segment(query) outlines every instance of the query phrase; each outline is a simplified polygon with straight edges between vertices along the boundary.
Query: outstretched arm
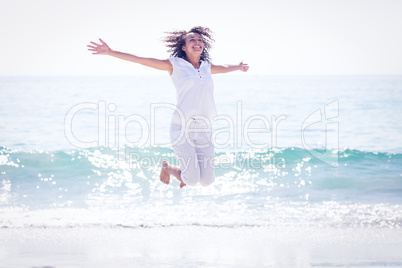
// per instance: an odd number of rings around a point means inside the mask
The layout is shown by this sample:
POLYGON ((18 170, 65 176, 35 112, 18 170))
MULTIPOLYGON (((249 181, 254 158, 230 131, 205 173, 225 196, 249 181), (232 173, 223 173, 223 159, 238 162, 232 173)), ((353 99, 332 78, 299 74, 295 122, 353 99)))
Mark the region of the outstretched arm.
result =
POLYGON ((146 66, 160 70, 169 71, 167 72, 172 73, 173 69, 171 62, 168 60, 162 60, 153 58, 149 58, 141 57, 130 54, 112 50, 102 39, 99 39, 102 44, 98 44, 94 42, 89 42, 93 45, 87 45, 89 51, 95 51, 91 54, 106 55, 115 57, 121 59, 133 62, 146 66))
POLYGON ((211 73, 214 74, 222 73, 226 73, 239 70, 245 72, 247 72, 249 68, 248 64, 244 64, 242 61, 240 64, 236 65, 215 65, 211 64, 211 73))

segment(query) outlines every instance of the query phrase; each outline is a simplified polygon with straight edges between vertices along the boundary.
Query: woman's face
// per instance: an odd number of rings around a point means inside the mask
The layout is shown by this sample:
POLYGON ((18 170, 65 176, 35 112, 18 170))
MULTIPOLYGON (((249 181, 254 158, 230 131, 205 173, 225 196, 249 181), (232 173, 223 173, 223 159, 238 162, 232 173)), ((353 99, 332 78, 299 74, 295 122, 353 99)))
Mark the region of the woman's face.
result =
POLYGON ((204 48, 204 44, 201 35, 197 33, 188 33, 185 40, 185 46, 182 46, 182 50, 188 54, 201 54, 204 48))

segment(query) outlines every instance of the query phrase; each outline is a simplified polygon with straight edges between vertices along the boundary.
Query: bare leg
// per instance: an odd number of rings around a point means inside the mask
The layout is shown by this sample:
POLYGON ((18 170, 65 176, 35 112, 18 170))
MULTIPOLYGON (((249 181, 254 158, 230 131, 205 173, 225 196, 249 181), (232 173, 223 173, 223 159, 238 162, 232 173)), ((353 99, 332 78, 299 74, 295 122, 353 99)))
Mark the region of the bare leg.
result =
POLYGON ((179 167, 177 167, 169 165, 167 161, 163 161, 162 164, 160 176, 160 179, 163 183, 168 184, 170 183, 170 175, 172 175, 177 178, 180 182, 180 188, 182 188, 187 185, 182 181, 180 174, 181 174, 181 171, 179 167))

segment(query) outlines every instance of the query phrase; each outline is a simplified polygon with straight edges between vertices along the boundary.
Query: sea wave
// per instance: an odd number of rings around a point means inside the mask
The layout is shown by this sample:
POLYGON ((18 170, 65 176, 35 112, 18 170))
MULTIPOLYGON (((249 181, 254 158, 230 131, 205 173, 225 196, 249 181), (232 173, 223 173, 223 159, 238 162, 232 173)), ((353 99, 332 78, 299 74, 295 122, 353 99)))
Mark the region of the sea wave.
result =
MULTIPOLYGON (((342 224, 357 225, 400 226, 402 194, 402 182, 401 178, 402 154, 379 152, 367 152, 348 149, 337 151, 315 150, 318 154, 330 156, 337 166, 316 157, 309 151, 299 148, 273 148, 265 150, 220 153, 216 153, 216 181, 209 187, 186 187, 180 190, 178 181, 174 180, 168 186, 159 182, 159 172, 162 161, 167 159, 170 163, 177 164, 177 160, 172 150, 168 148, 130 148, 123 151, 109 148, 97 148, 85 150, 55 151, 26 151, 0 147, 0 204, 3 226, 9 226, 5 223, 5 218, 16 219, 19 214, 10 214, 6 211, 24 211, 29 214, 38 211, 59 211, 64 214, 66 210, 85 211, 80 217, 94 210, 109 211, 120 210, 124 213, 132 213, 140 218, 152 213, 156 215, 165 215, 162 225, 176 224, 169 220, 169 212, 184 218, 188 215, 193 215, 197 220, 191 219, 188 224, 201 224, 214 225, 213 217, 221 218, 217 213, 222 213, 228 220, 233 213, 235 218, 225 225, 242 224, 247 224, 250 219, 260 219, 252 221, 252 225, 279 223, 285 225, 287 218, 299 221, 325 223, 328 216, 333 224, 337 218, 342 224), (206 221, 198 221, 199 217, 205 217, 206 221), (260 215, 274 215, 267 218, 260 215)), ((153 218, 133 225, 133 220, 126 224, 121 220, 111 225, 144 226, 158 222, 153 218)), ((102 219, 95 215, 96 222, 102 219)), ((48 218, 45 222, 55 222, 48 218)), ((38 218, 47 218, 42 215, 38 218)))
POLYGON ((280 202, 265 204, 258 208, 246 209, 239 204, 211 204, 203 203, 196 206, 182 204, 175 206, 167 204, 152 204, 115 209, 94 208, 90 209, 78 208, 56 208, 35 210, 19 207, 0 208, 0 228, 93 228, 97 227, 108 228, 165 228, 183 226, 200 226, 218 228, 272 227, 287 227, 285 226, 336 228, 387 228, 398 229, 402 227, 402 209, 401 205, 351 203, 330 201, 317 203, 299 202, 280 202))

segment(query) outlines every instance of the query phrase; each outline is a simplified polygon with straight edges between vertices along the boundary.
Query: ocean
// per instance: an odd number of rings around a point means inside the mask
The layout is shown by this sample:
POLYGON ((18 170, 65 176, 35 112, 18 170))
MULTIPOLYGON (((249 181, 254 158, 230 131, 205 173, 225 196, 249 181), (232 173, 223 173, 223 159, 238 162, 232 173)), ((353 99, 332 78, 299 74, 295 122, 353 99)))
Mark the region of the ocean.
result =
POLYGON ((398 250, 402 245, 402 122, 402 76, 261 76, 245 75, 214 75, 217 117, 213 124, 216 150, 215 183, 208 187, 180 187, 174 179, 168 186, 158 181, 162 160, 178 163, 169 143, 169 125, 175 98, 175 90, 168 76, 82 77, 0 77, 0 238, 0 267, 319 267, 367 267, 402 266, 402 258, 398 250))

